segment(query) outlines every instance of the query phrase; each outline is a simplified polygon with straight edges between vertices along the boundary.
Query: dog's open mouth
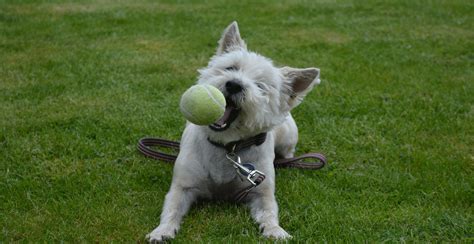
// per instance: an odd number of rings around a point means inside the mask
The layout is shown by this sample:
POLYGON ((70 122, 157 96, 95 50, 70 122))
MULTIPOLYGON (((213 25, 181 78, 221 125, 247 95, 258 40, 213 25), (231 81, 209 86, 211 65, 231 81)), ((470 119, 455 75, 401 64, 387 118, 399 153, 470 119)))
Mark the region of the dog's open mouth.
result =
POLYGON ((240 110, 234 103, 231 99, 226 99, 226 106, 224 114, 219 120, 209 126, 212 130, 217 131, 222 131, 226 130, 237 117, 238 117, 240 110))

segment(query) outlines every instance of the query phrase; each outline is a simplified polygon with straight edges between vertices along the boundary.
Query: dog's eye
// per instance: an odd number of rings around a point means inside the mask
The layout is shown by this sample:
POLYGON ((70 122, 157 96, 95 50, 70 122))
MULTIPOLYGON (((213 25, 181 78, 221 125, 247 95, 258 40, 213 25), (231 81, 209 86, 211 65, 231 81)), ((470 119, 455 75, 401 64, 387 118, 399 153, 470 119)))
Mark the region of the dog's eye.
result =
POLYGON ((267 90, 265 89, 266 87, 261 83, 256 83, 257 87, 262 90, 267 90))
POLYGON ((239 69, 235 66, 228 66, 230 67, 226 67, 225 70, 230 71, 235 71, 239 69))

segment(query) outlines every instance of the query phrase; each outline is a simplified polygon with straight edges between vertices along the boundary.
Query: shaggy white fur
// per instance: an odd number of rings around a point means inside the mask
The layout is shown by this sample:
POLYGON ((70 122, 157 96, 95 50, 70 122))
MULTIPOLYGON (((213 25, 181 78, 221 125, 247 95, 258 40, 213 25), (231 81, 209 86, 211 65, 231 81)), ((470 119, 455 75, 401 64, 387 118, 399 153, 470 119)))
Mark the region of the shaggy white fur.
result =
POLYGON ((216 55, 212 57, 207 67, 199 70, 200 75, 198 83, 213 85, 223 92, 227 100, 233 104, 238 115, 225 129, 217 130, 207 126, 198 126, 188 122, 182 136, 180 152, 175 164, 173 178, 170 190, 166 196, 160 223, 147 237, 150 242, 158 242, 174 237, 179 228, 182 219, 194 201, 200 198, 232 200, 238 192, 247 187, 249 183, 240 179, 232 165, 227 159, 225 150, 210 143, 207 139, 224 144, 252 137, 263 132, 267 132, 267 138, 264 143, 239 153, 239 157, 245 162, 253 162, 256 169, 266 174, 266 179, 245 198, 245 202, 250 208, 252 216, 259 225, 265 237, 280 239, 292 237, 278 225, 278 207, 274 196, 275 180, 273 161, 276 154, 287 158, 293 156, 298 137, 297 127, 289 111, 299 104, 307 93, 319 82, 319 68, 297 69, 288 67, 278 68, 274 66, 271 60, 253 52, 248 51, 245 42, 241 39, 237 23, 233 22, 224 32, 220 40, 216 55), (229 88, 230 81, 234 89, 229 88))

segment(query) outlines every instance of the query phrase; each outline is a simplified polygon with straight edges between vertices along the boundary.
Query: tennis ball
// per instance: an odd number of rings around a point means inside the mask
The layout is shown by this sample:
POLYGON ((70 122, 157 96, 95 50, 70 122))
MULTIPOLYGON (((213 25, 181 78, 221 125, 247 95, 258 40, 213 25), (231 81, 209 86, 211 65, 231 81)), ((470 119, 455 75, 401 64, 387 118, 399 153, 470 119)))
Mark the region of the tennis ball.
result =
POLYGON ((213 123, 223 116, 225 109, 226 103, 224 95, 215 87, 210 85, 194 85, 184 92, 181 98, 180 103, 180 110, 186 119, 192 123, 199 125, 209 125, 213 123))

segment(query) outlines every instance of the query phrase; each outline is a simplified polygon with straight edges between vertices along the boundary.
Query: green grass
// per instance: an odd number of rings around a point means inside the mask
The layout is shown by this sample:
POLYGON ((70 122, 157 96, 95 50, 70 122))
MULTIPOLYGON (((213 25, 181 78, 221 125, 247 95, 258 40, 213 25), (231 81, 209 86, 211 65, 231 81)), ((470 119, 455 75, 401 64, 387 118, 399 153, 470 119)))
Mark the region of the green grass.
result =
MULTIPOLYGON (((282 226, 294 236, 294 241, 323 242, 474 242, 473 184, 474 178, 474 3, 465 0, 427 1, 398 0, 394 1, 297 1, 257 3, 242 0, 238 3, 183 1, 179 3, 147 1, 14 1, 0 1, 0 241, 132 242, 139 241, 158 224, 161 208, 172 177, 172 165, 144 158, 135 149, 138 138, 148 135, 178 140, 185 122, 178 110, 179 95, 196 80, 197 72, 214 52, 221 32, 232 20, 239 20, 242 35, 251 49, 271 58, 279 65, 321 68, 322 82, 293 113, 301 131, 298 152, 320 151, 327 155, 330 165, 321 171, 286 169, 277 171, 277 192, 282 226)), ((184 221, 176 242, 230 242, 263 241, 247 210, 239 205, 205 202, 194 207, 184 221)))

